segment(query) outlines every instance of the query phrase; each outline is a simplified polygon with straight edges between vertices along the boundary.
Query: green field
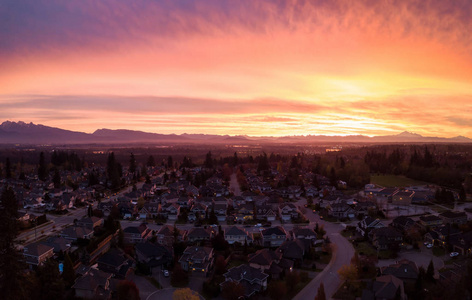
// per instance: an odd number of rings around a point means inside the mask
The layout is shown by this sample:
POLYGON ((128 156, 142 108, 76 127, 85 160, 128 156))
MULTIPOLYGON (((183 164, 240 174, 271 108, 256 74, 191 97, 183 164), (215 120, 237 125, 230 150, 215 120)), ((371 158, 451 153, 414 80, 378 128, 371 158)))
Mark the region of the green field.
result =
POLYGON ((379 185, 385 187, 404 187, 414 185, 424 185, 429 183, 408 178, 404 176, 396 175, 371 175, 371 183, 379 185))

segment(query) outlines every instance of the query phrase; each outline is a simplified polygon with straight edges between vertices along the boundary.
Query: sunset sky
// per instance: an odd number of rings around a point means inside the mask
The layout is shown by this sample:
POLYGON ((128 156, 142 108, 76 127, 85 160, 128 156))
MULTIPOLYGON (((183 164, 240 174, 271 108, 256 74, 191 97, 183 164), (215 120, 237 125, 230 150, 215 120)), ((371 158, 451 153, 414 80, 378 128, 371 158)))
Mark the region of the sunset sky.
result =
POLYGON ((205 1, 194 1, 20 0, 2 0, 0 4, 0 121, 24 121, 90 133, 100 128, 140 130, 161 133, 195 133, 270 136, 319 134, 334 135, 391 135, 407 130, 427 136, 451 137, 461 135, 472 138, 472 0, 364 1, 315 0, 311 1, 205 1))

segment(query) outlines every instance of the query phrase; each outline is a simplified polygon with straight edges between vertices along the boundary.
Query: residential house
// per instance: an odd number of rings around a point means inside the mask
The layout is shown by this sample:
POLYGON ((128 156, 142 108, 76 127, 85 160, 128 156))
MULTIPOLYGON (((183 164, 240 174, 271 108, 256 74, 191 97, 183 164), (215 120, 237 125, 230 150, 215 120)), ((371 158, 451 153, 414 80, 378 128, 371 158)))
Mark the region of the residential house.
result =
POLYGON ((245 203, 247 204, 242 204, 237 207, 235 207, 236 212, 235 216, 235 220, 241 223, 242 222, 248 220, 252 220, 254 217, 254 207, 253 203, 245 203))
POLYGON ((367 236, 367 235, 370 231, 374 229, 386 227, 379 219, 377 219, 367 216, 362 221, 358 222, 358 224, 356 228, 357 232, 363 236, 367 236))
POLYGON ((443 219, 437 216, 433 215, 423 215, 419 217, 419 224, 425 228, 427 228, 428 227, 433 229, 439 226, 443 225, 443 219))
POLYGON ((461 225, 467 223, 467 214, 464 212, 447 211, 442 213, 438 215, 443 221, 444 224, 454 224, 461 225))
POLYGON ((462 255, 468 255, 472 254, 472 232, 468 232, 466 233, 462 233, 456 238, 451 242, 453 246, 453 251, 458 252, 462 255))
POLYGON ((394 228, 398 229, 403 232, 408 230, 413 226, 415 225, 415 221, 412 219, 408 217, 404 216, 399 216, 395 218, 394 218, 390 224, 390 226, 394 227, 394 228))
POLYGON ((175 241, 175 237, 177 237, 177 241, 181 242, 185 240, 187 236, 187 231, 183 230, 181 230, 173 226, 169 225, 163 225, 159 230, 157 233, 157 241, 159 244, 171 246, 175 241))
POLYGON ((219 222, 222 222, 226 220, 227 208, 227 203, 226 201, 224 202, 215 202, 213 208, 219 222))
POLYGON ((286 259, 282 257, 282 253, 280 251, 276 251, 265 248, 260 250, 253 254, 249 254, 249 266, 260 270, 269 275, 273 279, 280 278, 284 273, 292 271, 294 263, 292 260, 286 259))
POLYGON ((397 191, 392 194, 391 199, 392 197, 391 203, 397 205, 410 205, 412 201, 413 197, 415 193, 414 191, 410 191, 406 190, 404 191, 397 191))
POLYGON ((299 217, 299 212, 297 207, 292 203, 284 203, 279 205, 279 215, 282 221, 290 221, 291 219, 295 219, 299 217))
POLYGON ((287 239, 287 234, 284 228, 280 226, 275 226, 277 227, 273 227, 265 229, 261 232, 262 236, 262 242, 264 247, 278 247, 282 245, 287 239))
POLYGON ((43 264, 46 260, 54 256, 54 248, 51 246, 35 242, 37 243, 32 243, 25 246, 24 245, 23 251, 23 255, 25 258, 27 264, 31 266, 39 266, 43 264))
POLYGON ((69 251, 71 247, 71 241, 66 239, 62 237, 50 237, 41 243, 48 246, 53 247, 53 252, 57 254, 57 253, 61 252, 64 253, 69 252, 69 251))
POLYGON ((406 282, 414 283, 418 279, 419 271, 417 264, 415 262, 405 259, 401 259, 403 260, 398 261, 394 264, 381 268, 380 271, 382 275, 392 275, 406 282))
POLYGON ((230 244, 239 243, 243 245, 247 242, 248 244, 253 241, 252 240, 252 239, 248 233, 248 232, 241 228, 235 226, 229 227, 228 227, 224 229, 224 237, 226 241, 230 244))
POLYGON ((93 230, 94 228, 103 226, 104 221, 103 220, 102 218, 98 218, 98 217, 93 216, 91 217, 87 217, 76 221, 75 225, 81 227, 85 227, 93 230))
POLYGON ((277 213, 273 210, 271 205, 263 204, 261 205, 256 205, 256 217, 258 220, 275 221, 277 216, 277 213))
POLYGON ((407 298, 404 291, 404 286, 403 281, 396 277, 392 275, 385 275, 376 278, 372 285, 367 288, 363 290, 361 300, 406 300, 407 298))
POLYGON ((459 239, 461 234, 460 230, 454 227, 449 224, 447 224, 433 229, 429 232, 425 234, 425 241, 432 244, 446 247, 448 242, 451 243, 451 244, 459 239))
POLYGON ((148 226, 144 223, 140 224, 142 225, 136 226, 130 226, 123 229, 124 241, 126 243, 134 244, 143 242, 150 238, 152 233, 152 230, 148 228, 148 226))
POLYGON ((149 219, 157 217, 159 214, 159 204, 154 202, 146 202, 141 209, 140 211, 139 209, 139 215, 140 219, 149 219))
POLYGON ((150 243, 149 240, 145 242, 139 243, 135 245, 136 256, 138 261, 145 263, 151 268, 159 266, 167 266, 171 264, 174 257, 174 253, 172 248, 164 245, 150 243))
POLYGON ((395 249, 399 249, 400 245, 403 240, 403 236, 400 232, 395 229, 391 227, 383 227, 381 228, 373 229, 369 234, 373 238, 371 238, 373 246, 380 250, 395 249))
POLYGON ((276 250, 282 253, 282 257, 294 261, 295 265, 299 265, 303 262, 303 257, 306 251, 309 250, 309 246, 302 240, 300 239, 296 239, 294 240, 286 241, 276 250))
POLYGON ((104 272, 90 267, 86 273, 77 279, 72 287, 75 291, 75 296, 82 299, 111 299, 110 281, 112 277, 111 273, 104 272))
POLYGON ((227 273, 224 274, 225 280, 224 282, 220 284, 222 288, 229 282, 236 282, 241 284, 244 288, 244 297, 248 298, 254 295, 258 292, 263 291, 267 289, 267 281, 268 275, 258 269, 248 266, 250 265, 243 264, 242 265, 229 269, 227 273))
POLYGON ((163 204, 161 207, 160 213, 162 214, 170 220, 177 220, 178 217, 180 213, 180 207, 178 204, 174 203, 165 203, 167 204, 163 204))
POLYGON ((212 237, 216 236, 216 232, 213 228, 209 227, 207 228, 198 227, 190 229, 187 235, 187 239, 189 243, 193 243, 200 242, 210 241, 212 237))
POLYGON ((113 248, 98 258, 97 262, 99 270, 110 273, 114 274, 114 277, 125 279, 132 265, 132 261, 127 259, 124 254, 119 249, 113 248))
POLYGON ((212 267, 213 261, 214 252, 213 248, 205 247, 192 246, 186 248, 183 253, 179 261, 182 267, 186 271, 190 271, 194 273, 200 273, 206 275, 211 267, 212 267))
POLYGON ((79 239, 90 239, 93 235, 93 230, 90 229, 86 227, 69 226, 61 231, 59 234, 60 236, 65 238, 65 239, 73 241, 77 241, 79 239))
POLYGON ((356 211, 349 205, 343 201, 339 201, 341 202, 333 203, 327 207, 328 209, 328 213, 329 215, 339 219, 354 218, 356 214, 356 211))

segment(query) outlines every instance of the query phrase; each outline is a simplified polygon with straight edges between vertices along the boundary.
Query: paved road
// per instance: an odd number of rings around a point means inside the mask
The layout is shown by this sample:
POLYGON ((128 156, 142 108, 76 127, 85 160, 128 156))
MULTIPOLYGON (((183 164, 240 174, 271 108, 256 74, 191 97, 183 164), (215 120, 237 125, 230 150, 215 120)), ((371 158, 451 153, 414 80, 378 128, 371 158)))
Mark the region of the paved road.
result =
POLYGON ((230 190, 233 192, 234 196, 240 196, 241 194, 241 192, 239 184, 237 180, 237 177, 235 172, 234 171, 230 178, 230 190))
MULTIPOLYGON (((309 211, 305 215, 310 221, 310 227, 318 223, 320 226, 323 225, 332 244, 333 254, 330 262, 320 274, 315 278, 301 291, 293 298, 297 300, 314 299, 321 283, 323 283, 325 288, 325 293, 328 300, 332 297, 341 284, 341 280, 338 275, 337 272, 342 266, 350 264, 350 260, 354 255, 354 249, 351 243, 340 234, 340 232, 344 227, 340 224, 325 222, 319 219, 319 216, 309 211)), ((299 205, 304 205, 302 201, 299 205)))

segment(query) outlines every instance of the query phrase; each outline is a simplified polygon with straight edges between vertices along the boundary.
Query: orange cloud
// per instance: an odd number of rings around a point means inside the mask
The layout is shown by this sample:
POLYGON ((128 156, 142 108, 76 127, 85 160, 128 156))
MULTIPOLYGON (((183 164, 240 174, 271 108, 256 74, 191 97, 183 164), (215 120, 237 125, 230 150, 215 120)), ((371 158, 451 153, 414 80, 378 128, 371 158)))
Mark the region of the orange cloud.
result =
POLYGON ((190 130, 196 132, 264 135, 307 134, 382 134, 405 129, 428 135, 472 135, 469 122, 472 85, 472 20, 472 4, 468 1, 327 1, 164 1, 156 2, 86 1, 6 1, 0 12, 0 28, 5 28, 4 37, 0 43, 0 118, 19 119, 87 131, 100 127, 124 128, 179 133, 190 130))

